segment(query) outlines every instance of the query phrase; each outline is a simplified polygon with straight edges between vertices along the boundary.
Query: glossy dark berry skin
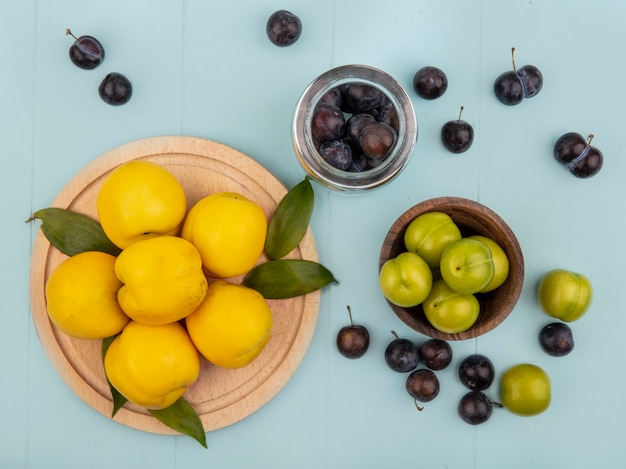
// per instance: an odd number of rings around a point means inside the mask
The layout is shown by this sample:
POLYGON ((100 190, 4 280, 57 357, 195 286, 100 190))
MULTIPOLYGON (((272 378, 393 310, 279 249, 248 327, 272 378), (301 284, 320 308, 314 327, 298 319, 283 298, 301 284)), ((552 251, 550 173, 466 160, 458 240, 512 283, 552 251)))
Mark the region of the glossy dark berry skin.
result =
POLYGON ((348 171, 355 172, 361 172, 369 170, 374 168, 381 164, 384 160, 370 158, 365 155, 361 153, 353 153, 353 157, 351 165, 348 171))
POLYGON ((495 369, 490 359, 484 355, 480 354, 473 354, 464 358, 459 367, 459 378, 462 384, 469 389, 475 391, 481 391, 487 389, 492 383, 495 377, 495 369))
POLYGON ((569 132, 562 135, 555 143, 553 151, 553 155, 558 162, 564 164, 568 164, 578 157, 584 151, 587 146, 587 141, 581 134, 574 132, 569 132))
POLYGON ((98 89, 101 99, 108 104, 115 106, 123 105, 131 99, 132 95, 132 86, 127 77, 120 73, 113 72, 108 74, 107 74, 100 84, 98 89))
POLYGON ((494 91, 495 95, 500 102, 506 105, 511 106, 521 103, 524 97, 524 88, 521 79, 515 71, 507 71, 498 76, 494 83, 494 91))
POLYGON ((352 144, 357 146, 360 150, 360 143, 359 141, 362 130, 367 126, 376 123, 377 121, 372 115, 365 113, 358 114, 354 114, 348 118, 346 122, 346 126, 345 131, 346 136, 352 144))
POLYGON ((368 350, 370 342, 370 336, 368 330, 363 325, 351 325, 342 327, 338 333, 336 343, 340 354, 349 359, 356 359, 362 357, 368 350))
POLYGON ((441 97, 444 94, 448 87, 448 80, 446 74, 439 68, 431 66, 427 66, 420 69, 416 72, 413 78, 413 88, 417 95, 424 99, 431 100, 441 97))
POLYGON ((572 174, 579 178, 587 178, 595 175, 602 169, 604 158, 602 152, 589 144, 593 136, 591 136, 586 141, 583 136, 575 132, 568 132, 560 137, 555 143, 553 151, 554 158, 560 163, 566 165, 572 174))
POLYGON ((364 154, 373 159, 383 159, 387 156, 393 148, 397 140, 397 132, 389 125, 384 123, 379 122, 366 126, 360 131, 359 139, 359 144, 364 154))
POLYGON ((566 323, 556 322, 545 325, 539 332, 539 342, 542 349, 548 354, 555 357, 561 357, 570 354, 574 348, 574 342, 572 330, 566 323))
POLYGON ((105 58, 105 52, 103 46, 97 39, 91 36, 84 35, 77 38, 76 39, 68 28, 65 33, 75 38, 73 43, 69 49, 69 57, 73 64, 82 69, 91 70, 99 66, 105 58))
POLYGON ((275 45, 281 47, 285 47, 293 45, 300 37, 302 32, 302 21, 294 14, 285 10, 278 10, 269 17, 266 24, 266 33, 269 40, 275 45))
POLYGON ((354 82, 346 85, 344 89, 344 94, 346 102, 350 109, 356 112, 369 112, 375 109, 384 103, 385 99, 385 95, 380 89, 365 83, 354 82))
POLYGON ((417 369, 410 373, 405 384, 407 391, 415 400, 422 402, 429 402, 436 398, 440 390, 440 384, 438 379, 434 372, 428 369, 417 369))
POLYGON ((458 118, 457 120, 449 121, 444 124, 441 131, 441 139, 442 143, 447 150, 453 153, 458 154, 465 152, 471 147, 474 137, 474 131, 472 126, 467 122, 458 118))
POLYGON ((340 87, 335 87, 326 92, 326 93, 319 98, 318 105, 324 103, 329 104, 341 109, 343 101, 343 96, 340 87))
POLYGON ((440 339, 430 339, 424 342, 420 348, 420 357, 425 366, 432 370, 438 371, 447 368, 452 361, 453 355, 452 349, 448 342, 440 339))
POLYGON ((313 114, 311 122, 311 133, 314 138, 322 142, 336 140, 342 137, 346 121, 343 112, 337 107, 331 104, 324 103, 317 105, 313 114))
POLYGON ((462 420, 471 425, 476 425, 484 423, 491 417, 493 410, 493 404, 483 392, 479 391, 471 391, 462 397, 458 405, 458 413, 462 420))
POLYGON ((593 147, 589 147, 587 152, 579 159, 574 161, 568 165, 571 173, 578 178, 588 178, 597 174, 601 169, 603 165, 603 154, 597 149, 593 147))
POLYGON ((533 65, 526 65, 520 68, 508 71, 501 74, 497 77, 494 83, 494 92, 498 100, 506 105, 511 106, 521 103, 524 98, 531 98, 537 95, 541 91, 543 84, 543 76, 539 69, 533 65))
POLYGON ((399 118, 398 111, 392 100, 378 87, 359 81, 354 81, 341 84, 327 90, 320 97, 311 113, 309 127, 312 140, 319 156, 336 169, 354 173, 367 171, 378 166, 390 156, 398 141, 399 118))
POLYGON ((384 357, 387 364, 393 371, 404 373, 412 371, 418 366, 420 359, 418 348, 412 341, 404 338, 396 338, 389 343, 384 353, 384 357))
POLYGON ((526 65, 517 70, 517 74, 520 78, 524 89, 524 97, 529 98, 536 96, 541 91, 543 84, 543 75, 537 67, 533 65, 526 65))
POLYGON ((378 109, 377 116, 377 120, 390 126, 398 133, 399 127, 399 117, 397 111, 395 107, 390 101, 381 105, 378 109))

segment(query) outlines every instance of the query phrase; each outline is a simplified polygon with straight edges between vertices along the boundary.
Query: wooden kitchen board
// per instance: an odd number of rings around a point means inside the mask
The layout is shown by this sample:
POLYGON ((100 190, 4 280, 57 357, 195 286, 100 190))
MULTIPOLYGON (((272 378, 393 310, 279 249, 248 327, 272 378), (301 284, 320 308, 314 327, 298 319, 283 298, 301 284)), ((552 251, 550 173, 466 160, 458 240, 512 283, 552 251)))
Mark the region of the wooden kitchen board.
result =
MULTIPOLYGON (((118 165, 137 158, 162 164, 182 183, 187 195, 188 209, 198 200, 209 194, 221 191, 237 192, 259 203, 270 217, 287 190, 274 176, 254 160, 234 149, 206 139, 175 136, 139 140, 114 148, 86 165, 61 191, 50 206, 66 208, 97 218, 96 195, 103 180, 118 165)), ((216 430, 237 422, 253 413, 275 396, 298 368, 312 339, 318 316, 321 292, 317 291, 298 298, 269 301, 274 317, 274 327, 271 339, 259 357, 246 367, 235 370, 218 368, 203 360, 200 379, 186 391, 185 397, 194 407, 199 415, 206 431, 216 430)), ((31 313, 36 330, 45 352, 67 385, 86 403, 107 417, 111 417, 112 403, 101 360, 101 341, 76 339, 61 332, 48 320, 44 291, 45 284, 50 272, 67 257, 51 246, 39 228, 32 252, 30 279, 31 313)), ((149 432, 164 434, 177 434, 143 409, 128 402, 117 414, 114 420, 130 427, 149 432)), ((298 247, 286 257, 318 261, 317 249, 310 228, 298 247)))

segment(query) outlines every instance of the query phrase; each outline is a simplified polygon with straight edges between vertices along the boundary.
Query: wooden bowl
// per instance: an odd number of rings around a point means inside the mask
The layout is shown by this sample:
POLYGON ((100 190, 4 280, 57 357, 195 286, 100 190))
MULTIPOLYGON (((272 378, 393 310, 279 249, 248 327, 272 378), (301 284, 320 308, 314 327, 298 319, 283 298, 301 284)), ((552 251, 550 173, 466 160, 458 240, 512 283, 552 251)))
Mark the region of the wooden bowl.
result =
POLYGON ((522 251, 514 233, 501 217, 484 205, 467 199, 455 197, 442 197, 424 201, 412 207, 405 212, 394 222, 384 240, 379 257, 379 270, 387 260, 407 250, 404 243, 404 233, 411 221, 421 214, 437 211, 447 213, 458 226, 463 236, 482 235, 491 238, 501 246, 509 260, 510 268, 507 280, 498 288, 489 293, 475 294, 480 304, 480 313, 476 323, 464 332, 453 334, 443 333, 434 328, 427 319, 421 305, 410 308, 402 308, 388 302, 389 306, 401 320, 411 328, 427 336, 444 340, 463 340, 477 337, 492 330, 505 320, 517 303, 522 290, 524 274, 524 264, 522 251))

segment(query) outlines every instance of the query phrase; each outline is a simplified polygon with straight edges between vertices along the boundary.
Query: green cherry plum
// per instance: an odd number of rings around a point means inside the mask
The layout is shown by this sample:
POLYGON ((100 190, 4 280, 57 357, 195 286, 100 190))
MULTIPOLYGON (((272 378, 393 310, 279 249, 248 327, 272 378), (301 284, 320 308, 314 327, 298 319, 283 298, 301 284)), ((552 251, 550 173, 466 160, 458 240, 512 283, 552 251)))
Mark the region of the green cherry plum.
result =
POLYGON ((537 296, 539 304, 543 311, 550 316, 561 320, 565 322, 571 322, 579 319, 586 313, 591 303, 593 295, 593 289, 591 283, 588 278, 581 274, 563 269, 553 269, 544 275, 539 283, 537 291, 537 296))
POLYGON ((462 332, 470 328, 477 320, 480 310, 480 306, 478 301, 474 295, 459 293, 450 288, 443 280, 438 280, 433 283, 430 293, 423 303, 424 314, 432 326, 439 331, 445 333, 453 334, 462 332))
POLYGON ((381 290, 385 298, 390 302, 401 307, 412 307, 422 303, 429 293, 432 285, 432 273, 430 268, 426 262, 419 256, 412 252, 403 252, 396 257, 388 260, 383 264, 379 273, 379 282, 381 290))
POLYGON ((523 416, 532 416, 537 415, 545 411, 549 406, 551 402, 551 382, 548 374, 540 367, 534 364, 522 363, 511 367, 502 374, 500 380, 501 398, 501 404, 510 411, 515 414, 523 416))
POLYGON ((440 267, 440 272, 443 279, 448 285, 452 289, 460 293, 470 294, 477 293, 486 288, 493 279, 495 270, 491 251, 487 245, 481 241, 475 239, 463 238, 449 245, 444 251, 441 258, 440 267))
POLYGON ((509 271, 509 261, 506 254, 499 244, 490 238, 480 235, 469 236, 470 239, 475 239, 484 243, 490 249, 494 266, 494 275, 491 281, 479 292, 482 293, 493 291, 504 283, 508 277, 509 271))
POLYGON ((427 212, 417 217, 408 225, 404 235, 404 242, 407 250, 415 253, 422 257, 428 264, 432 268, 438 268, 442 254, 446 247, 453 242, 462 238, 459 228, 448 214, 441 212, 427 212))

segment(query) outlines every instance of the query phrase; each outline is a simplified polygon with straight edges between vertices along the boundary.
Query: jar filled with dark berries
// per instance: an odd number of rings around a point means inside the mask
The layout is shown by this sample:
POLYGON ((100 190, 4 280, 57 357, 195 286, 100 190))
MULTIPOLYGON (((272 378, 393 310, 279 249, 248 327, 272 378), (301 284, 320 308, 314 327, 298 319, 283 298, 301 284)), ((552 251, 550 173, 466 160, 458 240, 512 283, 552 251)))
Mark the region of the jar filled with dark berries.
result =
POLYGON ((329 70, 318 77, 306 88, 297 105, 293 125, 293 141, 298 159, 308 174, 322 184, 334 190, 355 192, 378 188, 393 180, 407 165, 412 155, 417 138, 417 120, 411 100, 401 85, 387 73, 373 67, 362 65, 346 65, 329 70))

